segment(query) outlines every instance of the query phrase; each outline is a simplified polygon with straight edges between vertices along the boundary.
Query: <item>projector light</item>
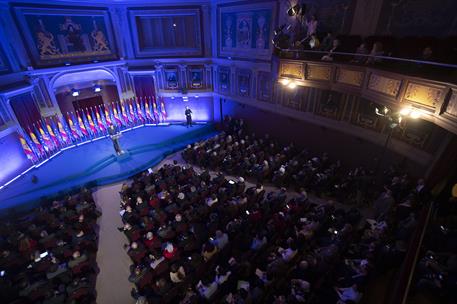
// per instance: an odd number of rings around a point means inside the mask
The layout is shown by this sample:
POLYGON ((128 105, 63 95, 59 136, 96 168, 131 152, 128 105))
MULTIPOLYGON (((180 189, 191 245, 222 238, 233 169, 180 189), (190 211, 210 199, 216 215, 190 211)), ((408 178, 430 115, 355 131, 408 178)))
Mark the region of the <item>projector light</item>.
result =
POLYGON ((75 89, 72 89, 71 93, 73 97, 75 97, 79 96, 79 91, 75 89))
POLYGON ((99 86, 95 86, 94 89, 95 94, 96 93, 101 92, 101 87, 99 86))

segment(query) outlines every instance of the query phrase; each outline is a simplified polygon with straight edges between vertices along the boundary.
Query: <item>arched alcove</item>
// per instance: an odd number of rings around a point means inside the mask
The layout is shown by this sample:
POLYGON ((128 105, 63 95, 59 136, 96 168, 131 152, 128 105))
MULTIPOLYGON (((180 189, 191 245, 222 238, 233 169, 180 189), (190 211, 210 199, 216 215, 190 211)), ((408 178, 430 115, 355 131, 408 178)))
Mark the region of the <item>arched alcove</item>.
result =
POLYGON ((58 74, 53 77, 50 82, 50 85, 53 91, 60 110, 64 114, 82 108, 94 106, 118 101, 120 96, 119 91, 117 77, 112 71, 105 69, 95 69, 93 70, 87 70, 58 74), (77 97, 72 94, 75 91, 79 92, 77 97), (95 87, 99 87, 99 91, 95 91, 95 87))

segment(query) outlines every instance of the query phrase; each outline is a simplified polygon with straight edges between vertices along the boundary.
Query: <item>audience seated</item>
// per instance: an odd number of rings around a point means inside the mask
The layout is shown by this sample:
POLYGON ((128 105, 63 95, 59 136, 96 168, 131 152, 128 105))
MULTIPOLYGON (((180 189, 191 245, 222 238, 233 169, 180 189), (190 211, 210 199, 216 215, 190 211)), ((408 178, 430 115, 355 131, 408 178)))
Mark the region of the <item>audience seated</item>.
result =
POLYGON ((0 267, 0 298, 2 303, 93 303, 95 299, 95 280, 98 272, 96 261, 98 227, 96 221, 101 214, 97 209, 89 190, 83 189, 79 194, 69 196, 65 199, 53 201, 21 216, 10 217, 0 225, 1 246, 0 267))
MULTIPOLYGON (((221 301, 225 303, 358 303, 374 269, 385 271, 401 262, 414 225, 414 215, 420 206, 413 183, 401 182, 399 173, 394 171, 387 172, 383 197, 366 207, 376 210, 374 218, 363 218, 359 211, 347 204, 356 202, 355 195, 358 187, 377 188, 368 181, 367 172, 360 168, 345 173, 338 162, 332 162, 325 154, 320 157, 311 157, 307 151, 301 151, 292 144, 284 147, 268 136, 248 135, 243 121, 227 118, 224 125, 224 132, 209 140, 191 145, 183 151, 183 157, 190 162, 200 166, 199 173, 192 166, 165 165, 156 172, 146 172, 134 177, 132 185, 121 192, 121 213, 130 207, 134 216, 123 217, 124 222, 138 231, 138 247, 145 252, 139 260, 132 257, 132 275, 142 275, 137 269, 147 269, 147 273, 135 281, 136 287, 131 293, 138 299, 146 298, 151 303, 192 303, 221 301), (327 200, 317 205, 308 198, 308 192, 323 196, 346 197, 355 196, 342 204, 327 200), (139 209, 133 202, 139 195, 143 201, 157 200, 154 204, 139 209), (407 212, 397 212, 397 208, 406 198, 413 201, 407 212), (279 190, 267 192, 263 182, 281 185, 279 190), (220 170, 245 176, 229 180, 220 170), (245 177, 255 180, 255 186, 246 187, 245 177), (179 234, 177 224, 185 226, 179 234), (160 234, 159 230, 168 230, 167 234, 160 234), (299 192, 288 191, 284 186, 299 192), (220 173, 210 173, 207 168, 220 173), (156 246, 150 246, 154 238, 156 246), (386 203, 385 192, 389 195, 386 203)), ((362 201, 374 202, 375 196, 364 192, 362 201)), ((119 229, 128 235, 131 230, 119 229)))

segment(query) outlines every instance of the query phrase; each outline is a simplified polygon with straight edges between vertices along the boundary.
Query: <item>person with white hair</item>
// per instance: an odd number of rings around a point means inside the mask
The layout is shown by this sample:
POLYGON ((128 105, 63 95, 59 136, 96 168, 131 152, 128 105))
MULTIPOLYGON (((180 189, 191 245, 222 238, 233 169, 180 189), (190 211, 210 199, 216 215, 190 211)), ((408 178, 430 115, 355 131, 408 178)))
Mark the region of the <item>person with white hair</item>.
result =
POLYGON ((186 124, 187 128, 190 127, 192 127, 192 113, 193 113, 191 109, 187 106, 186 105, 185 112, 186 120, 186 124))

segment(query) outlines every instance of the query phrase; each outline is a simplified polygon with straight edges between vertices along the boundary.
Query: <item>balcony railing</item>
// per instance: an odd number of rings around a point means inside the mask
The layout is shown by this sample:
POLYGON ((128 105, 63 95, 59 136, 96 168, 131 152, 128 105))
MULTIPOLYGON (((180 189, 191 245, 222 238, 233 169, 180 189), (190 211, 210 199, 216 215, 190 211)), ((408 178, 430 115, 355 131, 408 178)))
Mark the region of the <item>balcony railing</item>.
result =
POLYGON ((277 49, 277 55, 283 59, 291 59, 315 61, 340 63, 349 64, 356 66, 365 66, 413 76, 448 82, 457 83, 457 64, 436 62, 431 61, 394 57, 382 55, 375 56, 370 54, 342 52, 334 52, 296 49, 277 49))

